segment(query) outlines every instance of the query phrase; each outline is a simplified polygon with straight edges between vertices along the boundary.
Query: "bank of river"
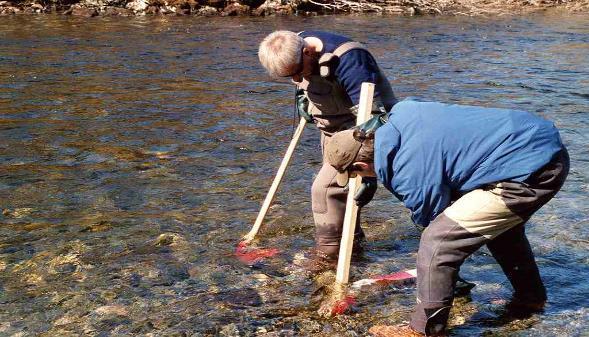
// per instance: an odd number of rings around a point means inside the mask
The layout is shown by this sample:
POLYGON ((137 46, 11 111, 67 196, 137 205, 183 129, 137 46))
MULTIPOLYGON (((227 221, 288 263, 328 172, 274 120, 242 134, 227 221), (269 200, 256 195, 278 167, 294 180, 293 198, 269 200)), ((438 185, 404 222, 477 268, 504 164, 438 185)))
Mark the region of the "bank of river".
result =
MULTIPOLYGON (((494 19, 350 16, 203 19, 191 17, 80 18, 59 16, 11 16, 0 19, 0 312, 0 335, 13 336, 147 336, 359 336, 374 324, 403 322, 414 303, 413 287, 373 289, 361 295, 354 315, 324 320, 316 312, 329 274, 312 279, 293 260, 312 245, 313 222, 309 202, 310 184, 320 162, 318 132, 307 129, 259 238, 261 246, 281 248, 280 256, 252 266, 242 265, 232 254, 239 239, 250 229, 292 133, 292 85, 267 78, 257 61, 257 45, 264 36, 275 29, 326 29, 346 34, 364 43, 374 52, 399 97, 418 96, 426 99, 529 110, 555 121, 571 154, 572 170, 562 192, 530 221, 528 232, 550 295, 546 312, 524 319, 505 318, 502 303, 511 295, 508 283, 486 250, 476 253, 464 266, 462 275, 478 284, 469 297, 460 299, 452 317, 452 336, 583 336, 589 316, 589 249, 589 70, 589 15, 559 13, 494 19)), ((365 257, 353 265, 351 279, 413 267, 419 234, 402 205, 381 189, 362 220, 368 237, 365 257)))
POLYGON ((213 16, 249 16, 298 15, 305 16, 337 14, 350 14, 367 13, 381 15, 400 15, 404 16, 423 15, 451 15, 482 16, 515 15, 552 9, 557 9, 569 12, 587 12, 589 8, 589 0, 543 0, 539 1, 517 0, 372 0, 365 1, 331 0, 181 0, 34 0, 2 0, 0 4, 0 16, 7 15, 53 13, 85 17, 104 16, 180 15, 213 16))

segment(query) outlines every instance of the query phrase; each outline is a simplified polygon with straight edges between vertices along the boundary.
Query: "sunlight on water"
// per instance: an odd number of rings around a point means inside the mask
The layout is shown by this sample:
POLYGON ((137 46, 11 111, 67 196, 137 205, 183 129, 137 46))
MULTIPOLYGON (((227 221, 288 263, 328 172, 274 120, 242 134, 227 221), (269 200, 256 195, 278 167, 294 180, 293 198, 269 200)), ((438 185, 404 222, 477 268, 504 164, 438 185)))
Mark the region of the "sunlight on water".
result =
MULTIPOLYGON (((340 32, 362 41, 373 51, 399 97, 416 96, 432 100, 514 108, 535 112, 556 123, 571 154, 572 169, 563 191, 531 219, 528 232, 550 295, 546 312, 526 319, 504 320, 503 303, 512 294, 507 281, 485 249, 476 253, 463 267, 462 275, 478 284, 469 298, 458 298, 451 322, 453 336, 538 336, 583 334, 588 317, 589 175, 589 16, 551 13, 530 17, 489 19, 452 17, 416 18, 351 16, 304 18, 104 18, 82 19, 48 15, 4 17, 0 22, 0 304, 0 335, 198 335, 364 335, 373 324, 395 324, 406 320, 414 302, 414 287, 384 287, 358 294, 354 315, 325 319, 316 314, 333 274, 313 277, 295 260, 313 244, 313 222, 309 203, 310 185, 320 160, 317 130, 307 129, 256 244, 261 248, 280 249, 272 258, 244 264, 232 254, 243 235, 249 231, 293 131, 292 88, 288 82, 269 81, 257 61, 257 43, 274 29, 322 29, 340 32)), ((369 240, 363 258, 353 264, 351 280, 413 268, 419 235, 402 206, 382 189, 365 212, 364 225, 369 240)))

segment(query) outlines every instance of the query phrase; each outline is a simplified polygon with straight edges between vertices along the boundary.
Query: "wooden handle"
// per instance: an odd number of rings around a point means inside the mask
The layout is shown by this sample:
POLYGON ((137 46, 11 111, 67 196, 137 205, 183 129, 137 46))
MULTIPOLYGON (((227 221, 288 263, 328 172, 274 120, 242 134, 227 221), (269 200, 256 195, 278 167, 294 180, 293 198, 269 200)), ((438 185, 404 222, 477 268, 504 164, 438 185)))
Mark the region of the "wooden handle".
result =
POLYGON ((289 163, 293 153, 307 123, 306 119, 301 118, 298 126, 295 132, 284 157, 281 163, 277 173, 263 203, 260 211, 250 232, 243 237, 244 242, 248 243, 253 240, 259 230, 267 212, 274 198, 276 192, 282 180, 284 174, 289 163))
MULTIPOLYGON (((336 281, 341 284, 347 284, 349 280, 350 261, 352 253, 355 228, 358 214, 358 207, 355 202, 354 196, 361 182, 361 177, 350 178, 348 185, 349 189, 347 197, 346 209, 344 219, 342 236, 339 253, 336 277, 336 281)), ((369 119, 371 113, 375 84, 364 82, 361 87, 360 99, 356 125, 360 125, 369 119)))

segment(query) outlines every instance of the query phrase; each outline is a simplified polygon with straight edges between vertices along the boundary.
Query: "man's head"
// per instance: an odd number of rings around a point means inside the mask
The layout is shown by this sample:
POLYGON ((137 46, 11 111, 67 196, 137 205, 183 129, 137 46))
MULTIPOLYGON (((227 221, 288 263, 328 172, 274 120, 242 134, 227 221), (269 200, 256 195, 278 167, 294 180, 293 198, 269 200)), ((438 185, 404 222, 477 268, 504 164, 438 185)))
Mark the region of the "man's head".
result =
POLYGON ((359 140, 354 137, 354 129, 336 132, 327 143, 325 147, 326 156, 328 163, 334 167, 338 171, 337 180, 338 185, 343 186, 347 185, 349 177, 354 177, 356 174, 362 176, 375 176, 374 167, 374 139, 367 139, 359 140))
POLYGON ((291 77, 297 82, 302 81, 303 76, 310 74, 313 70, 314 49, 306 43, 304 39, 295 33, 290 31, 275 31, 264 38, 259 47, 258 56, 261 63, 271 77, 291 77))

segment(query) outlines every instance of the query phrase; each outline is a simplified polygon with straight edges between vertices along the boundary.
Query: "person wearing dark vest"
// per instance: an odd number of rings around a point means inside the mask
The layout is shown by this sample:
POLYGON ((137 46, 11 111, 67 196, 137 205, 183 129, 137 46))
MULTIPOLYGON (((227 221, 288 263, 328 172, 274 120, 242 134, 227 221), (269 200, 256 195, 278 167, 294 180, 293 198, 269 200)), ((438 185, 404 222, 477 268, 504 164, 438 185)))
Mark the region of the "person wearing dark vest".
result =
POLYGON ((369 331, 377 336, 444 336, 459 270, 465 259, 485 244, 513 286, 514 294, 507 307, 508 311, 521 314, 542 310, 546 299, 546 291, 525 232, 525 224, 535 212, 556 195, 563 185, 569 170, 569 157, 558 131, 552 122, 522 111, 404 100, 395 105, 388 115, 388 121, 374 132, 366 133, 361 126, 335 134, 325 148, 325 158, 338 172, 338 181, 344 182, 349 175, 374 176, 410 210, 413 222, 425 227, 421 237, 417 259, 417 305, 411 317, 410 326, 374 326, 369 331))
MULTIPOLYGON (((277 31, 268 35, 259 46, 259 60, 270 76, 275 77, 291 78, 296 87, 295 99, 298 113, 310 123, 314 123, 321 132, 321 145, 323 149, 330 141, 331 135, 338 131, 345 130, 355 125, 357 106, 359 102, 361 83, 366 82, 375 83, 374 105, 373 109, 374 113, 383 114, 390 110, 397 101, 390 84, 372 55, 364 46, 344 36, 322 31, 304 31, 297 34, 290 31, 277 31)), ((347 194, 347 189, 336 184, 335 177, 337 172, 323 160, 323 164, 314 180, 311 191, 312 209, 316 228, 315 233, 316 249, 330 259, 336 259, 339 252, 347 194)), ((376 179, 366 178, 355 196, 357 204, 362 207, 371 200, 376 190, 376 179)), ((357 222, 355 239, 357 244, 363 237, 362 231, 357 222)))

